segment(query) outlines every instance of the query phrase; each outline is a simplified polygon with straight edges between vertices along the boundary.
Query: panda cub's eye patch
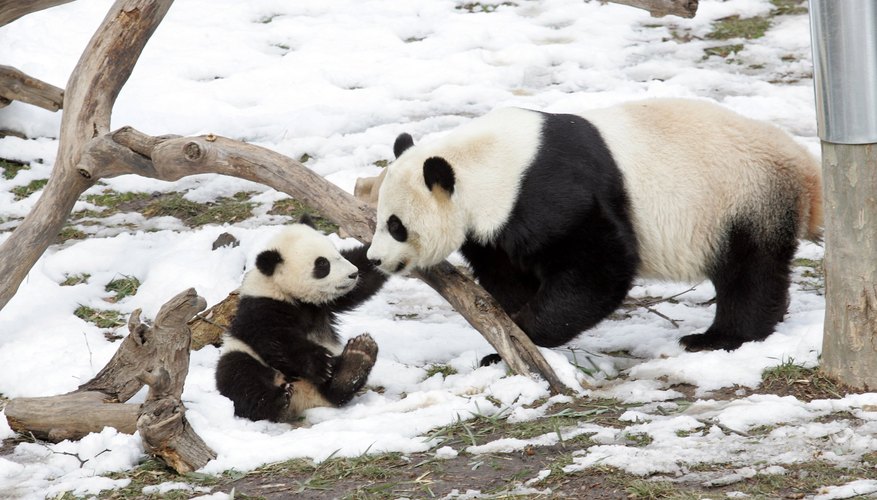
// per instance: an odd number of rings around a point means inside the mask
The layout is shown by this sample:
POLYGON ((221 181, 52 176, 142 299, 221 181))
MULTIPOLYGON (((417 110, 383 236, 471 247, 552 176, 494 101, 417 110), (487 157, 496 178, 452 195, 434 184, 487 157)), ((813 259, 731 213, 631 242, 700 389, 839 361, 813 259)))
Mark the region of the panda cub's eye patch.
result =
POLYGON ((408 239, 408 234, 407 229, 396 215, 391 215, 387 221, 387 229, 390 234, 393 238, 399 242, 404 242, 408 239))
POLYGON ((314 261, 313 277, 316 279, 320 279, 324 278, 329 275, 331 268, 330 262, 324 257, 319 257, 314 261))

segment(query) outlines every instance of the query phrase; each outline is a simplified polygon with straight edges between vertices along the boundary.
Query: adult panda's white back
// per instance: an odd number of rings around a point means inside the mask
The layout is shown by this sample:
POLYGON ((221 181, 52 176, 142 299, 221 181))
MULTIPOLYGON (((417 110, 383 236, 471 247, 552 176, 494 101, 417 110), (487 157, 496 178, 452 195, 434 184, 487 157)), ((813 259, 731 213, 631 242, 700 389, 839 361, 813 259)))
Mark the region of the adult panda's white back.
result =
POLYGON ((684 99, 654 99, 580 113, 584 118, 596 125, 624 176, 625 186, 630 196, 641 259, 639 275, 646 277, 698 282, 706 276, 706 267, 720 250, 728 221, 739 216, 768 234, 776 229, 770 219, 781 219, 784 215, 767 213, 787 206, 786 200, 778 200, 776 196, 792 196, 798 203, 799 237, 817 237, 822 223, 820 196, 811 192, 820 189, 820 167, 815 158, 783 131, 772 125, 747 118, 708 101, 684 99))

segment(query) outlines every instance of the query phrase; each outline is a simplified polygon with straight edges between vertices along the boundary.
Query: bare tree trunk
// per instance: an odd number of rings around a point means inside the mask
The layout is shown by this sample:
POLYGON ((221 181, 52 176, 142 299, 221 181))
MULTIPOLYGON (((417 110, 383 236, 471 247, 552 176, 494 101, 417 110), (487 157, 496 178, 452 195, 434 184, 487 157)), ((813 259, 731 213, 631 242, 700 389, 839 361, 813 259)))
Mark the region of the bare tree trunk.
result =
POLYGON ((825 253, 826 311, 821 368, 831 377, 859 390, 871 391, 877 388, 877 199, 874 194, 877 183, 877 144, 853 145, 822 142, 825 201, 825 253))
POLYGON ((99 432, 108 425, 130 435, 139 429, 146 451, 163 459, 178 472, 185 473, 202 467, 216 456, 190 427, 185 418, 185 408, 180 400, 189 366, 189 350, 191 339, 187 321, 206 307, 206 303, 192 288, 179 294, 163 305, 152 326, 140 322, 140 310, 135 310, 129 319, 129 334, 122 342, 116 354, 94 378, 71 393, 57 396, 34 398, 16 398, 9 401, 5 409, 7 421, 13 430, 32 434, 38 438, 55 442, 67 439, 79 439, 91 432, 99 432), (145 383, 151 387, 144 405, 123 404, 140 390, 145 383))
POLYGON ((60 141, 55 167, 42 195, 29 215, 0 246, 0 269, 0 310, 12 298, 27 273, 56 237, 80 195, 96 182, 79 174, 77 168, 83 147, 92 138, 109 130, 111 113, 116 97, 129 76, 145 44, 172 4, 172 0, 118 0, 110 10, 83 53, 69 80, 65 94, 65 111, 62 118, 60 141))
POLYGON ((6 104, 16 100, 44 108, 50 111, 58 111, 63 105, 63 90, 59 88, 27 75, 12 67, 0 65, 0 100, 6 104))
POLYGON ((3 26, 27 14, 59 5, 71 2, 73 0, 0 0, 0 26, 3 26))

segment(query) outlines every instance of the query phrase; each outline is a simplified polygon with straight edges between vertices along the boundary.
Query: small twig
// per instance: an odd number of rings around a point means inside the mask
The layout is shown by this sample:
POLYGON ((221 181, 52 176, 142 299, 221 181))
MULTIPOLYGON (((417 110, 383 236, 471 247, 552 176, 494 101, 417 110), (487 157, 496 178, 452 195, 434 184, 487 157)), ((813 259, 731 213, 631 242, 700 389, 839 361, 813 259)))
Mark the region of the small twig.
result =
POLYGON ((731 433, 739 435, 747 438, 751 437, 748 433, 730 428, 718 422, 712 421, 705 419, 695 419, 699 422, 709 426, 713 425, 717 427, 721 430, 727 433, 731 433))
POLYGON ((645 307, 646 310, 666 320, 671 323, 674 327, 679 328, 679 322, 683 320, 675 320, 670 318, 662 313, 651 307, 645 307))

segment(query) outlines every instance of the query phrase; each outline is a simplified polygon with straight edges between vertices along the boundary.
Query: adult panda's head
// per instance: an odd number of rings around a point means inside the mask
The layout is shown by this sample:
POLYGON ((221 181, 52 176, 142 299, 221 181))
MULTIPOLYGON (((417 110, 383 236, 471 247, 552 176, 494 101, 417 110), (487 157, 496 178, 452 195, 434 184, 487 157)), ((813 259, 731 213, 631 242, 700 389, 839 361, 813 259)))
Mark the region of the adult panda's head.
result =
POLYGON ((379 268, 386 273, 399 273, 414 268, 424 268, 437 264, 462 245, 466 237, 466 227, 463 211, 455 198, 457 180, 454 169, 449 160, 442 156, 430 155, 428 151, 415 147, 409 134, 401 134, 394 144, 395 161, 388 167, 380 188, 378 197, 376 229, 367 257, 379 268))
POLYGON ((312 227, 308 218, 301 223, 284 227, 256 257, 255 268, 248 272, 244 279, 240 291, 243 296, 266 297, 288 302, 298 301, 314 304, 326 303, 349 292, 356 285, 358 277, 358 268, 344 258, 327 237, 312 227))

